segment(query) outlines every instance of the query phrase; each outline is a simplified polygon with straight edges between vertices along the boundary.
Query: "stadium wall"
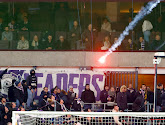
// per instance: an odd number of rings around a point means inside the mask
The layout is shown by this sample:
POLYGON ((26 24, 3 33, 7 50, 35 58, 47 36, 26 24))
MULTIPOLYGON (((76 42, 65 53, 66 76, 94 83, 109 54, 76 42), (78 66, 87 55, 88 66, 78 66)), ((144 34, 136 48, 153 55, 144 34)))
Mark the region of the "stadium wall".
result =
MULTIPOLYGON (((107 57, 106 62, 102 65, 99 61, 98 63, 99 58, 105 54, 105 52, 97 52, 69 51, 22 51, 1 51, 0 58, 0 66, 9 66, 7 65, 14 66, 54 66, 61 67, 59 66, 66 67, 72 67, 87 66, 103 68, 106 67, 106 68, 111 67, 154 67, 153 63, 154 53, 156 52, 114 52, 110 55, 107 57)), ((159 64, 159 67, 165 67, 165 60, 161 60, 163 61, 159 64)))

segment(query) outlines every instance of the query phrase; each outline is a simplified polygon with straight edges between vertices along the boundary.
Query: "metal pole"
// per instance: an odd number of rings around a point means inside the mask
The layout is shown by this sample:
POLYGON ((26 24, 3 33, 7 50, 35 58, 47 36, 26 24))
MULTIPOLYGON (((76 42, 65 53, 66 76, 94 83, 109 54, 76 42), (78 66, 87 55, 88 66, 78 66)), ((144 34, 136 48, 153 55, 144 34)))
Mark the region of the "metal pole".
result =
POLYGON ((135 75, 135 89, 137 92, 138 88, 138 68, 136 68, 135 75))
MULTIPOLYGON (((156 96, 157 98, 157 91, 156 93, 157 89, 157 64, 155 64, 155 68, 154 66, 155 70, 154 83, 154 112, 156 112, 157 100, 156 96)), ((157 57, 154 58, 157 59, 157 57)))

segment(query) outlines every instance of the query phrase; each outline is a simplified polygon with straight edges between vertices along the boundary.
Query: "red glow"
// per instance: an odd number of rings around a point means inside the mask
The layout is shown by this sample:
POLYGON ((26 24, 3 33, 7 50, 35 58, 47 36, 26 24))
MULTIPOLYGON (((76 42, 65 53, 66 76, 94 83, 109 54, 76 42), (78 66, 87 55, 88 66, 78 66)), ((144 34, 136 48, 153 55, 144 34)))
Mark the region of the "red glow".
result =
POLYGON ((99 60, 99 62, 103 64, 104 62, 105 64, 105 60, 107 58, 104 56, 102 56, 99 60))

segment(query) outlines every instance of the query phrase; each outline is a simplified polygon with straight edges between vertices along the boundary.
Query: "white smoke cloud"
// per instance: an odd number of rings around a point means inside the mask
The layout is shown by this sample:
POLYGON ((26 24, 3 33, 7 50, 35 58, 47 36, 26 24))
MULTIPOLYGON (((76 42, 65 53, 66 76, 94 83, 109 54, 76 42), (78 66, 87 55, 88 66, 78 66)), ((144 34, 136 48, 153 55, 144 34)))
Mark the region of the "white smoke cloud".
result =
POLYGON ((125 37, 126 36, 128 35, 130 30, 134 30, 133 29, 139 21, 145 17, 146 15, 150 14, 155 7, 159 4, 161 0, 152 0, 154 1, 150 1, 146 6, 141 8, 140 12, 136 15, 132 22, 129 23, 129 24, 125 29, 122 34, 121 33, 118 39, 111 47, 106 53, 106 54, 99 59, 100 62, 103 63, 108 55, 112 53, 114 51, 115 51, 118 46, 120 46, 125 37))

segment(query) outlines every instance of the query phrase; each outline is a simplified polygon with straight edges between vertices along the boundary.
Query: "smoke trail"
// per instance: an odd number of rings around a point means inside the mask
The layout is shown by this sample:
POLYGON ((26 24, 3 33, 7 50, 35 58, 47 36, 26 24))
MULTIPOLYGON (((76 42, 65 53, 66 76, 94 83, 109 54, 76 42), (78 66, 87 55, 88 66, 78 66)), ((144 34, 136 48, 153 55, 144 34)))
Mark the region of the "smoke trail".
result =
POLYGON ((120 46, 125 37, 126 36, 128 35, 130 30, 134 30, 133 29, 139 21, 147 15, 150 14, 153 9, 159 4, 161 0, 152 0, 154 1, 150 1, 146 6, 147 7, 142 7, 140 11, 135 17, 132 22, 129 23, 129 24, 125 29, 121 35, 120 33, 120 35, 117 42, 113 44, 111 48, 107 51, 105 55, 100 58, 99 60, 101 63, 105 63, 104 62, 107 56, 113 52, 114 51, 115 51, 118 46, 120 46))

